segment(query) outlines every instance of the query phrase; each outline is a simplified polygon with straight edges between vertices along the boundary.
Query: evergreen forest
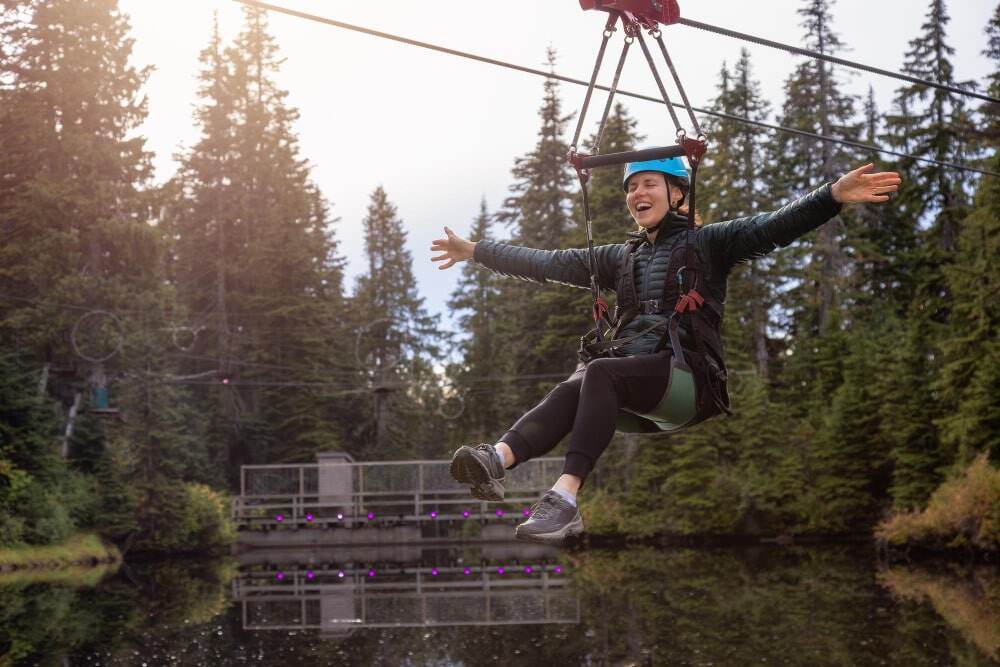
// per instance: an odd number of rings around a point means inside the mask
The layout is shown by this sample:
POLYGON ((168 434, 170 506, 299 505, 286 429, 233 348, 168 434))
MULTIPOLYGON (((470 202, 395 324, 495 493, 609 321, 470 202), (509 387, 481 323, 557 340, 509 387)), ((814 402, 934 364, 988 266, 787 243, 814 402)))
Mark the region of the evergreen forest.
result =
MULTIPOLYGON (((138 130, 149 113, 144 90, 150 71, 134 66, 129 20, 114 0, 0 0, 0 547, 57 543, 86 530, 138 552, 208 551, 230 540, 227 503, 244 465, 315 461, 317 452, 345 451, 358 460, 447 459, 458 445, 493 441, 575 367, 579 338, 591 325, 589 291, 506 279, 467 262, 449 303, 456 331, 439 320, 415 286, 413 253, 391 193, 374 183, 363 220, 340 220, 315 182, 296 135, 297 111, 276 81, 282 58, 263 9, 246 8, 240 34, 227 42, 217 28, 201 53, 194 118, 200 138, 179 150, 177 171, 166 183, 153 180, 152 156, 138 130), (337 231, 346 225, 363 227, 365 269, 348 277, 337 231)), ((974 477, 992 490, 992 537, 972 536, 979 546, 1000 546, 1000 177, 939 166, 953 162, 1000 174, 1000 108, 920 84, 900 84, 889 109, 848 93, 828 62, 799 58, 783 73, 784 99, 765 100, 749 50, 736 60, 719 64, 712 110, 934 160, 898 158, 716 117, 705 117, 712 146, 700 174, 698 205, 706 225, 779 207, 867 160, 902 174, 905 185, 889 205, 852 207, 790 247, 738 267, 730 277, 724 329, 734 413, 675 436, 616 435, 581 498, 592 531, 625 534, 868 535, 887 518, 918 513, 977 464, 993 471, 974 477)), ((470 236, 547 249, 587 246, 578 183, 566 159, 574 116, 562 105, 560 82, 547 78, 541 88, 536 145, 513 161, 508 196, 492 211, 485 202, 451 227, 472 230, 470 236)), ((899 72, 1000 98, 1000 4, 983 27, 992 74, 986 81, 956 81, 946 0, 925 0, 925 21, 896 62, 899 72)), ((595 243, 620 243, 634 226, 624 206, 618 170, 595 171, 591 183, 595 243)), ((801 0, 799 44, 836 56, 850 49, 831 28, 832 0, 801 0)), ((616 102, 598 150, 613 153, 647 145, 626 105, 616 102)))

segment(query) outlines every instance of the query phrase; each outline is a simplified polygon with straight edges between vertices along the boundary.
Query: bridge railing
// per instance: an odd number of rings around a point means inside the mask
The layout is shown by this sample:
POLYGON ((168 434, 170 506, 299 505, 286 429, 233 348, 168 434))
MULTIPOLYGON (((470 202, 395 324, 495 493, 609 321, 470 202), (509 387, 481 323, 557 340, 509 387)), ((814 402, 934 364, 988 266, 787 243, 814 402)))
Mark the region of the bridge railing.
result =
POLYGON ((476 566, 468 567, 405 568, 392 573, 380 571, 377 578, 368 570, 302 570, 282 571, 279 578, 273 573, 249 573, 234 581, 233 599, 242 603, 243 627, 249 630, 293 630, 316 629, 336 633, 362 627, 368 628, 443 625, 484 625, 580 623, 580 597, 557 565, 501 574, 504 568, 476 566))
POLYGON ((512 512, 523 512, 560 476, 563 458, 550 457, 530 460, 507 472, 504 503, 484 503, 471 498, 467 487, 451 479, 448 460, 413 460, 409 461, 258 465, 243 466, 241 470, 241 494, 233 501, 233 520, 242 525, 340 525, 351 526, 382 519, 393 519, 406 522, 500 516, 512 512))

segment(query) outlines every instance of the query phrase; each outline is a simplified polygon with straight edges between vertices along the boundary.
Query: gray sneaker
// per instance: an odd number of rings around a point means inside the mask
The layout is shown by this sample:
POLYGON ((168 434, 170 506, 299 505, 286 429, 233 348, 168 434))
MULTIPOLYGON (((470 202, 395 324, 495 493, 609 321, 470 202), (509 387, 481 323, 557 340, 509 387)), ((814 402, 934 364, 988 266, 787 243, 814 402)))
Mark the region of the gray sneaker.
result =
POLYGON ((479 444, 474 447, 468 446, 461 446, 454 454, 449 469, 451 476, 458 482, 470 485, 472 496, 480 500, 495 501, 502 501, 504 497, 504 487, 505 471, 493 447, 487 444, 479 444))
POLYGON ((572 504, 553 491, 549 491, 531 507, 530 516, 527 521, 517 526, 516 531, 516 537, 521 540, 545 543, 559 543, 569 537, 582 533, 584 529, 581 515, 578 507, 572 504))

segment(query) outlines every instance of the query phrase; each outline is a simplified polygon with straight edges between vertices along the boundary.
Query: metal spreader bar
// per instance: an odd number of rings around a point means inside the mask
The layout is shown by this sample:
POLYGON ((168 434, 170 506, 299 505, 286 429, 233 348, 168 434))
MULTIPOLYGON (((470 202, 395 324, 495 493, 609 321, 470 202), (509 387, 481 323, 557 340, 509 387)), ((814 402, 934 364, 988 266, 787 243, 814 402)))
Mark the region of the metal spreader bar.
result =
POLYGON ((612 166, 636 162, 685 156, 687 153, 684 145, 678 144, 664 147, 657 147, 639 150, 595 155, 591 156, 578 155, 572 163, 575 168, 585 170, 598 167, 612 166))

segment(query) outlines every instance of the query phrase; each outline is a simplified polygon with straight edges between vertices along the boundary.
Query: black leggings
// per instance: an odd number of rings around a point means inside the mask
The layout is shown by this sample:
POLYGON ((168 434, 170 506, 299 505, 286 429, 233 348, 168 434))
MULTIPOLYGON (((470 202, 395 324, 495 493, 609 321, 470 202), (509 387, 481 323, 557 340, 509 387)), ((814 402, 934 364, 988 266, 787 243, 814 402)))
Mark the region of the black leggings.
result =
POLYGON ((623 407, 642 412, 651 410, 660 402, 669 385, 671 352, 663 349, 660 353, 617 358, 599 358, 579 369, 553 389, 538 405, 521 417, 501 439, 511 447, 517 464, 547 454, 569 433, 571 434, 563 472, 585 479, 613 437, 618 412, 623 407))

